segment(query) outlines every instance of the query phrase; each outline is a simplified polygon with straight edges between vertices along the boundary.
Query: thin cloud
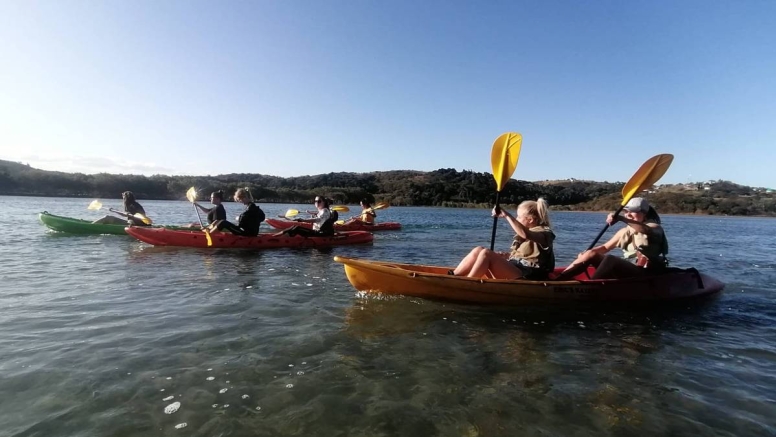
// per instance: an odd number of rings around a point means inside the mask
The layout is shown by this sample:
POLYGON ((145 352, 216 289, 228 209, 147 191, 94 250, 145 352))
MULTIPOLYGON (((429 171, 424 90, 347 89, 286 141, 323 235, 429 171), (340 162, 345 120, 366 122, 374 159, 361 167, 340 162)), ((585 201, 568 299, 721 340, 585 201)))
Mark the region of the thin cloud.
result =
POLYGON ((178 174, 174 169, 151 162, 138 162, 106 157, 63 155, 20 155, 18 156, 2 156, 3 159, 25 163, 33 167, 45 170, 68 172, 76 172, 88 174, 107 173, 140 174, 144 175, 161 174, 178 174))

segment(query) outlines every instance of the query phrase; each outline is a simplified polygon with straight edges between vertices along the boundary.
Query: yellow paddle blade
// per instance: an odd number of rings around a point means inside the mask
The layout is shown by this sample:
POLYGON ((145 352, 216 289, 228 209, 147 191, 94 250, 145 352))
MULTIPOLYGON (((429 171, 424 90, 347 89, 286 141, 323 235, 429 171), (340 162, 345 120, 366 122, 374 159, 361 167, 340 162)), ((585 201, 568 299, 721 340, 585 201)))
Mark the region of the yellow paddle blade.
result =
POLYGON ((194 203, 197 199, 197 190, 193 187, 191 187, 186 193, 186 198, 192 203, 194 203))
POLYGON ((143 223, 147 225, 151 225, 152 224, 152 220, 146 216, 142 214, 138 213, 135 213, 133 216, 138 219, 142 221, 143 223))
POLYGON ((334 224, 339 225, 343 225, 345 224, 345 220, 338 220, 334 222, 336 223, 334 224))
POLYGON ((102 208, 102 206, 101 202, 98 201, 100 200, 94 200, 88 205, 87 209, 92 210, 98 210, 102 208))
POLYGON ((350 212, 349 207, 341 205, 337 205, 339 206, 334 206, 330 207, 330 210, 340 212, 350 212))
POLYGON ((516 168, 521 148, 522 140, 521 134, 512 132, 508 132, 503 134, 496 139, 492 147, 491 156, 492 171, 497 187, 497 191, 501 191, 512 176, 516 168))
POLYGON ((376 210, 381 209, 385 209, 389 208, 390 205, 386 202, 381 202, 379 203, 378 203, 371 209, 376 210))
POLYGON ((299 214, 299 211, 295 209, 290 209, 285 213, 285 217, 288 218, 290 218, 295 216, 299 214))
POLYGON ((212 239, 210 233, 207 229, 203 229, 203 231, 205 234, 207 242, 207 246, 210 247, 212 246, 212 239))
POLYGON ((660 154, 651 158, 644 163, 624 186, 622 192, 623 199, 621 205, 626 205, 631 198, 637 193, 652 186, 656 182, 664 175, 670 166, 674 158, 672 154, 660 154))

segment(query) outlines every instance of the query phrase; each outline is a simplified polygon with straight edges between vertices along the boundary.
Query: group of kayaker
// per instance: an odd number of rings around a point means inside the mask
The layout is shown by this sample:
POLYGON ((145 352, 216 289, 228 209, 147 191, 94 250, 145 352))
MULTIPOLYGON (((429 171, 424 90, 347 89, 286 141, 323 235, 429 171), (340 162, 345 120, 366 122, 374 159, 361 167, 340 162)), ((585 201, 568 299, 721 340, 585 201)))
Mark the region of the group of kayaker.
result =
MULTIPOLYGON (((224 192, 220 190, 211 193, 210 201, 213 207, 208 208, 194 201, 195 207, 206 213, 208 225, 204 229, 210 232, 215 231, 227 231, 233 234, 243 236, 255 236, 259 234, 260 225, 265 219, 265 214, 255 203, 248 187, 237 189, 234 195, 234 201, 242 203, 245 207, 244 211, 237 217, 237 224, 227 221, 225 208, 222 203, 224 199, 224 192)), ((321 196, 316 196, 314 203, 316 211, 308 211, 313 217, 309 219, 295 219, 299 222, 312 223, 312 229, 296 226, 284 230, 275 235, 287 235, 291 236, 300 235, 305 237, 334 235, 334 224, 339 218, 337 212, 330 209, 330 200, 321 196)), ((142 226, 148 225, 135 216, 139 214, 145 217, 145 211, 131 191, 125 191, 122 195, 124 207, 124 213, 117 211, 112 212, 125 216, 131 225, 142 226)), ((360 202, 362 209, 360 216, 350 218, 346 223, 352 223, 358 221, 366 225, 374 225, 377 214, 366 199, 360 202)), ((114 216, 106 216, 93 222, 104 224, 125 224, 124 220, 114 216)), ((190 226, 200 226, 197 222, 190 226)))
MULTIPOLYGON (((623 208, 625 215, 608 214, 606 221, 610 226, 619 221, 628 225, 621 229, 607 242, 590 250, 583 251, 577 258, 556 280, 570 279, 586 270, 589 265, 596 266, 596 278, 608 278, 642 276, 667 267, 668 242, 658 214, 645 198, 632 198, 623 208), (624 251, 624 258, 607 255, 615 247, 624 251)), ((484 247, 476 247, 448 274, 476 278, 480 278, 487 274, 494 279, 511 279, 548 280, 555 267, 555 261, 553 245, 555 238, 550 222, 548 203, 541 198, 536 201, 524 201, 518 206, 515 217, 499 207, 493 209, 492 216, 506 219, 515 232, 514 238, 510 252, 496 252, 484 247)))
MULTIPOLYGON (((515 232, 510 252, 496 252, 484 247, 476 247, 448 274, 478 278, 487 274, 496 279, 516 279, 547 280, 555 269, 554 243, 555 237, 550 221, 548 204, 542 197, 535 201, 524 201, 517 207, 515 216, 497 206, 492 211, 492 217, 505 218, 515 232)), ((619 221, 627 224, 604 244, 582 252, 566 270, 553 280, 570 279, 586 270, 589 265, 596 266, 596 278, 641 276, 667 266, 668 242, 662 227, 660 217, 644 198, 632 198, 623 208, 625 215, 608 214, 606 221, 610 226, 619 221), (606 255, 614 248, 623 249, 624 258, 606 255)), ((216 191, 211 194, 212 208, 207 208, 195 202, 195 206, 207 214, 207 231, 224 231, 243 236, 256 236, 265 217, 264 212, 256 205, 248 188, 239 188, 234 195, 234 200, 243 204, 245 209, 237 218, 237 223, 228 222, 223 204, 224 191, 216 191)), ((295 219, 301 223, 312 223, 311 229, 296 225, 274 235, 314 237, 333 235, 338 213, 330 209, 330 200, 322 196, 316 196, 314 202, 316 210, 307 212, 314 216, 308 219, 295 219)), ((124 215, 132 225, 140 226, 147 225, 138 217, 145 217, 145 211, 130 190, 122 193, 124 215)), ((366 225, 375 225, 376 212, 365 198, 360 202, 362 209, 361 215, 349 219, 346 223, 360 222, 366 225)), ((111 216, 107 216, 93 222, 105 224, 122 224, 124 220, 111 216)))

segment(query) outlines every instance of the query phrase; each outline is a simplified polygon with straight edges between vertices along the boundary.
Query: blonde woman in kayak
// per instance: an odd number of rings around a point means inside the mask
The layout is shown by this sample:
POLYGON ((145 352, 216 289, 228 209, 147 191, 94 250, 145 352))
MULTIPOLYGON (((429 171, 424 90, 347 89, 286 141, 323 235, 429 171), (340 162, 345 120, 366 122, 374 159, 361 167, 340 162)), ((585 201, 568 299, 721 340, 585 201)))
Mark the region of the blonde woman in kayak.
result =
POLYGON ((654 208, 650 206, 646 199, 638 197, 630 200, 623 208, 625 212, 624 216, 609 214, 606 220, 609 225, 613 225, 619 221, 628 225, 615 233, 611 239, 602 245, 580 253, 576 260, 561 274, 560 279, 570 278, 584 271, 589 264, 597 267, 595 277, 599 279, 641 276, 665 268, 667 264, 668 242, 661 224, 661 220, 654 208), (616 247, 623 250, 623 258, 606 254, 616 247))
POLYGON ((555 236, 551 227, 548 204, 542 197, 535 201, 524 201, 517 207, 516 218, 501 208, 494 208, 491 216, 505 218, 516 233, 510 253, 500 253, 492 251, 484 247, 476 247, 465 257, 455 269, 448 272, 453 275, 480 278, 487 274, 493 279, 517 279, 521 278, 535 280, 547 279, 549 274, 554 269, 555 261, 553 247, 555 236))

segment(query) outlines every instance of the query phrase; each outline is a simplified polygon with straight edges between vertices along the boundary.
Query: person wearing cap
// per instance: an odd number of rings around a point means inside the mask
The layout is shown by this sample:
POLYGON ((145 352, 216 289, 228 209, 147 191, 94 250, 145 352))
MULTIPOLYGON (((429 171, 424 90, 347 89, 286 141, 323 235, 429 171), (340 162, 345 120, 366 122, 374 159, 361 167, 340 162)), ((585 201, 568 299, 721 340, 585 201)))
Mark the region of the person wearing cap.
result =
POLYGON ((658 214, 649 204, 645 198, 637 197, 631 199, 623 208, 624 216, 620 215, 608 214, 606 221, 610 226, 619 221, 625 223, 625 227, 616 232, 614 236, 605 243, 590 250, 582 252, 558 279, 565 279, 582 272, 587 265, 597 266, 595 277, 600 278, 641 276, 653 273, 667 266, 668 242, 658 214), (607 255, 613 248, 619 248, 623 250, 623 258, 607 255))

